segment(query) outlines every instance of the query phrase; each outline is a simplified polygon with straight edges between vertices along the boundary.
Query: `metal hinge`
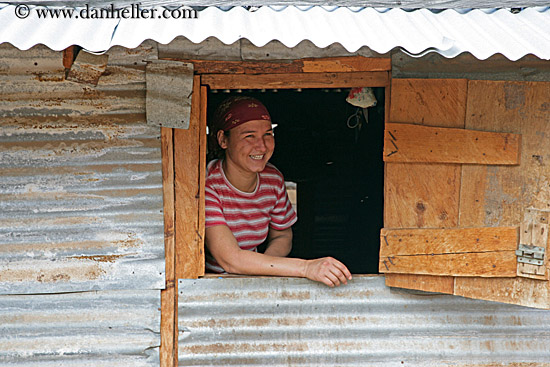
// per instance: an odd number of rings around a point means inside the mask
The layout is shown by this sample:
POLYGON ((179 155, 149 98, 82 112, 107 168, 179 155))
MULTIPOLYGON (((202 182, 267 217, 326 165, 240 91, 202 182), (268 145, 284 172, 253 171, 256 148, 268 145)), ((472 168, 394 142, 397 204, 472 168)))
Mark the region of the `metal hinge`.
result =
POLYGON ((542 266, 544 258, 545 252, 545 248, 532 245, 519 244, 519 249, 515 251, 517 258, 517 262, 520 263, 532 264, 533 265, 542 266))

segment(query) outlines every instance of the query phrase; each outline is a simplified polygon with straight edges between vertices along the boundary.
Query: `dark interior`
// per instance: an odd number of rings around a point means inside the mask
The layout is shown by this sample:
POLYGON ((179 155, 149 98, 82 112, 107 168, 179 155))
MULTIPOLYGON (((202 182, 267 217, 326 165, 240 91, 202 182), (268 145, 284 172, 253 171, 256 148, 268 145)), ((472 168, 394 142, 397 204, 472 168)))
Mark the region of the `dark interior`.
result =
MULTIPOLYGON (((363 110, 345 101, 350 89, 317 89, 265 91, 253 90, 239 92, 257 98, 264 103, 270 112, 273 122, 278 125, 275 129, 276 148, 271 161, 285 176, 285 180, 297 182, 298 202, 298 221, 293 227, 294 234, 293 249, 290 256, 309 259, 331 255, 346 264, 352 273, 373 274, 378 273, 379 234, 383 223, 383 176, 384 168, 382 159, 384 120, 384 88, 373 88, 377 102, 376 106, 368 108, 368 124, 362 115, 363 110), (361 121, 361 129, 348 127, 348 120, 351 127, 361 121)), ((237 91, 227 93, 210 91, 208 95, 208 116, 212 116, 217 105, 224 99, 237 91)))

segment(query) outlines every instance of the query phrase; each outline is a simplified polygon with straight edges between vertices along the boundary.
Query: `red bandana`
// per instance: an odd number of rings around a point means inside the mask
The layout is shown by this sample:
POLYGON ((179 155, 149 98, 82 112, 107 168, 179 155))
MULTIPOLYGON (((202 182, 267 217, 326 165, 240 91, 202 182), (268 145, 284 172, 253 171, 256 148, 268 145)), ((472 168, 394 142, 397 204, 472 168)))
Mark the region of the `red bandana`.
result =
POLYGON ((222 130, 227 131, 246 122, 256 120, 264 120, 271 121, 271 118, 265 106, 255 98, 243 96, 236 97, 230 97, 223 102, 217 109, 214 120, 214 126, 218 127, 217 130, 222 130))

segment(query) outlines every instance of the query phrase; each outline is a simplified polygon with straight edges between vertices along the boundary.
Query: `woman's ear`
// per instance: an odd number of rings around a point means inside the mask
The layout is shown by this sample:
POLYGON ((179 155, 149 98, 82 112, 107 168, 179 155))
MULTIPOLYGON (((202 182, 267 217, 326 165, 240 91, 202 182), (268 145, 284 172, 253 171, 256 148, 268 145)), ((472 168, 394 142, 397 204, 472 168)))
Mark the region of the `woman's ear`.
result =
POLYGON ((219 146, 223 149, 227 149, 228 143, 227 141, 228 137, 223 130, 219 130, 217 133, 217 139, 219 146))

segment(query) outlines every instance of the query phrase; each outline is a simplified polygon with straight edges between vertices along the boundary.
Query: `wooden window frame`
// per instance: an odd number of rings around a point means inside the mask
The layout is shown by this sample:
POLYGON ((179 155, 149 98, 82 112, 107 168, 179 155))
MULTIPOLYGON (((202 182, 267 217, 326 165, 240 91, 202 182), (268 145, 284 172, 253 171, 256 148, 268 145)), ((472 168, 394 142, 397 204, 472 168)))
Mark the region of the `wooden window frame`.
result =
POLYGON ((385 122, 389 121, 391 73, 391 58, 369 58, 358 56, 347 57, 316 59, 305 59, 278 62, 264 61, 230 61, 176 60, 192 63, 194 67, 193 91, 189 129, 162 128, 161 139, 163 159, 163 175, 166 263, 166 288, 161 295, 161 340, 160 357, 161 367, 177 366, 177 319, 178 279, 196 279, 204 274, 204 185, 206 166, 206 114, 208 89, 271 89, 385 87, 385 122))

